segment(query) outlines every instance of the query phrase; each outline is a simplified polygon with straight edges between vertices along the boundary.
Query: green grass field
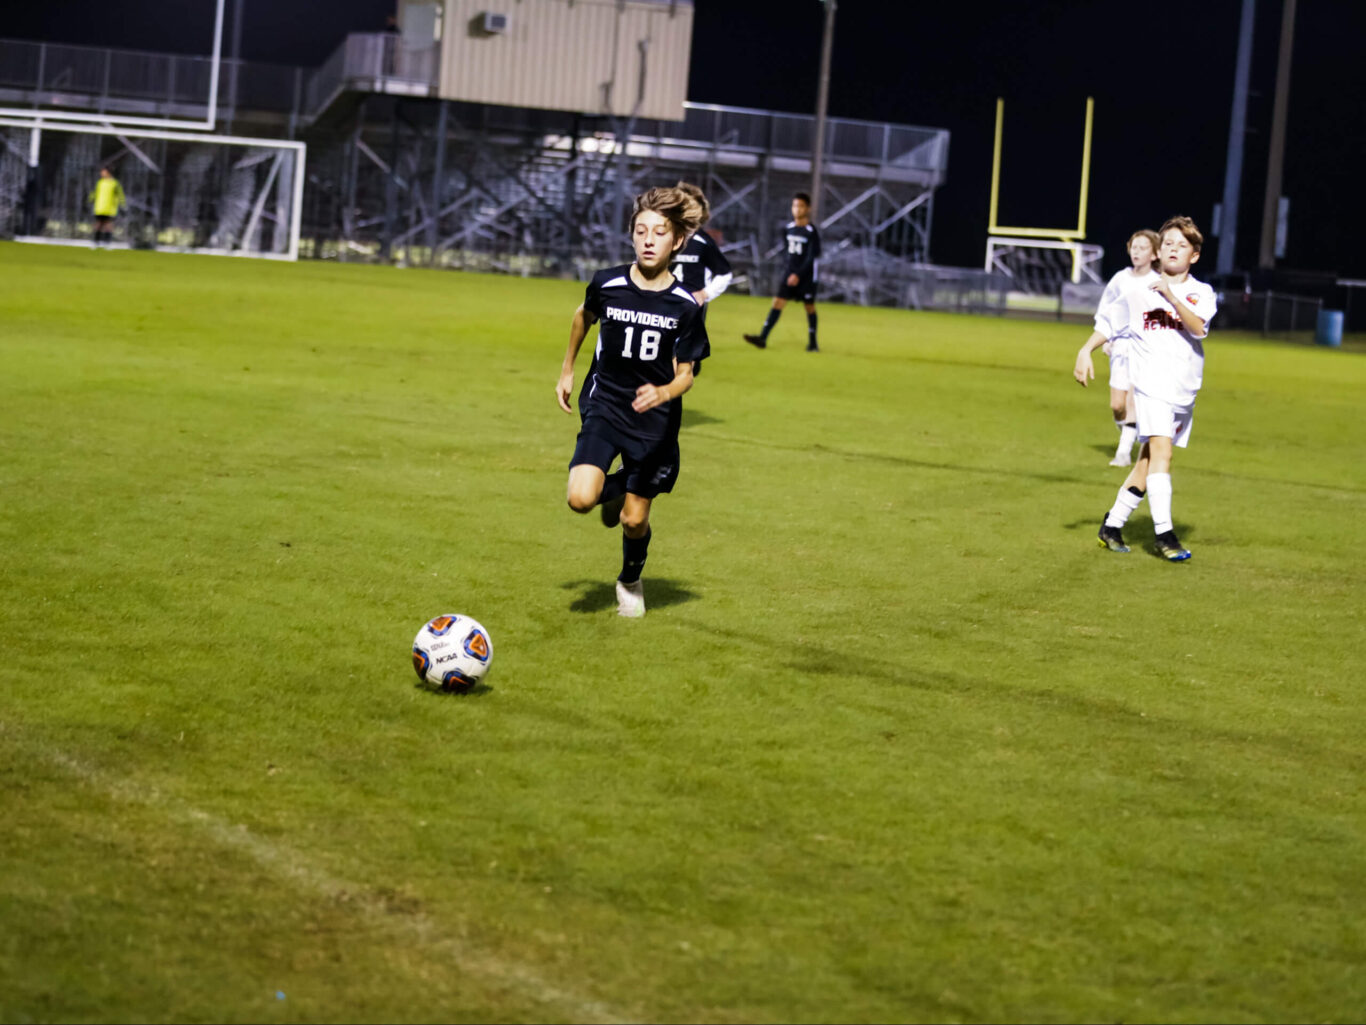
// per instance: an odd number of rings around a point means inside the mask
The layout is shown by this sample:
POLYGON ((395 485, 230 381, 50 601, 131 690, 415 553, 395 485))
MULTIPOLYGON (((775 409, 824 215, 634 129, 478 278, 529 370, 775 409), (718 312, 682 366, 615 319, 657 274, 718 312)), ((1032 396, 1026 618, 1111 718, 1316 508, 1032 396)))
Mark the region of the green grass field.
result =
POLYGON ((1176 457, 1174 514, 1193 561, 1171 566, 1152 554, 1146 505, 1129 525, 1131 556, 1100 551, 1093 534, 1124 473, 1105 466, 1115 441, 1104 392, 1069 379, 1086 327, 823 306, 821 355, 805 355, 801 310, 790 308, 766 353, 738 340, 761 321, 763 300, 726 295, 710 314, 714 356, 688 398, 679 489, 656 504, 643 622, 613 614, 620 535, 566 509, 562 491, 577 424, 552 398, 578 284, 391 269, 49 249, 0 245, 0 1021, 687 1020, 1357 1021, 1366 1013, 1366 866, 1362 407, 1366 358, 1214 332, 1191 447, 1176 457), (497 649, 487 690, 460 698, 417 688, 408 647, 425 619, 452 610, 480 618, 497 649))

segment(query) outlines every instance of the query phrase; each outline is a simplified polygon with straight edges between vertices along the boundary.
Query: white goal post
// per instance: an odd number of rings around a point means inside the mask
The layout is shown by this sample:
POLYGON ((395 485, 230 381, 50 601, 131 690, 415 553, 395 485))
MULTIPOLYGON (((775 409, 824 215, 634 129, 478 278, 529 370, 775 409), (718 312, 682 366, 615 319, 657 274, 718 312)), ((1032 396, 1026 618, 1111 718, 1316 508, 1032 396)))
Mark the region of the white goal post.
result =
POLYGON ((1100 274, 1103 247, 1078 241, 992 235, 988 237, 984 268, 989 272, 1004 275, 1012 280, 1012 289, 1025 292, 1057 294, 1058 289, 1066 282, 1077 284, 1084 282, 1103 283, 1100 274))
POLYGON ((88 198, 102 167, 109 166, 122 185, 126 199, 125 212, 113 223, 114 244, 123 247, 295 260, 299 251, 307 145, 294 141, 166 130, 0 118, 0 232, 22 241, 55 244, 92 244, 94 213, 88 198))

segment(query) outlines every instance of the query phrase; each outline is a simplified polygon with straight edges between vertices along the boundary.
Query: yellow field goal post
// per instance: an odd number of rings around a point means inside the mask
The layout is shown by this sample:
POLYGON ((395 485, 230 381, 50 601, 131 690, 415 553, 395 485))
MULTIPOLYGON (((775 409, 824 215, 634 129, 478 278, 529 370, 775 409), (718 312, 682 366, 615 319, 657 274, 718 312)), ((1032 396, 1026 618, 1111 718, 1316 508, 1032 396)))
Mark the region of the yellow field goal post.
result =
POLYGON ((987 246, 984 266, 987 271, 1011 278, 1013 290, 1035 293, 1054 292, 1066 281, 1076 284, 1086 281, 1101 284, 1100 267, 1104 251, 1102 246, 1085 243, 1094 106, 1094 98, 1088 97, 1086 102, 1077 222, 1075 228, 1001 226, 998 221, 1004 113, 1004 98, 997 98, 987 246))

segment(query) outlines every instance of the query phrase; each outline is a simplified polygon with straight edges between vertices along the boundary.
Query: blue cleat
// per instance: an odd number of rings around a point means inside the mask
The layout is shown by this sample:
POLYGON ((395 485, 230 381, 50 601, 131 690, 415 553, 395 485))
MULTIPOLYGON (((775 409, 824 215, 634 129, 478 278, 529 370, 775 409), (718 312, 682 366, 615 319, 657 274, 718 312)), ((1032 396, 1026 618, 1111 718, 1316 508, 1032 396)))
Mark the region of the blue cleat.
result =
POLYGON ((1173 531, 1169 531, 1156 536, 1156 542, 1159 553, 1169 561, 1176 562, 1185 561, 1191 559, 1192 553, 1183 547, 1173 531))

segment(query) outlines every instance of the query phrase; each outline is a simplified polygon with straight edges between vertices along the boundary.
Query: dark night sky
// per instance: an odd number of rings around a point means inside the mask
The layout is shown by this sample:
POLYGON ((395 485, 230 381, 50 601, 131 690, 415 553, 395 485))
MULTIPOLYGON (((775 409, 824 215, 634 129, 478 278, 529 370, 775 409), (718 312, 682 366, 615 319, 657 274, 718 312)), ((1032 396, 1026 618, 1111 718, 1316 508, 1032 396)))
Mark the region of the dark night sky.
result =
MULTIPOLYGON (((1206 227, 1222 191, 1240 0, 1191 0, 1183 5, 1121 5, 1093 0, 977 0, 920 4, 899 0, 840 0, 829 107, 832 115, 944 127, 952 132, 948 184, 937 194, 932 254, 937 263, 979 264, 985 244, 995 97, 1007 99, 1001 219, 1007 224, 1074 224, 1085 97, 1097 98, 1088 239, 1107 247, 1107 270, 1120 266, 1123 242, 1133 229, 1183 211, 1206 227)), ((1289 251, 1283 266, 1366 278, 1366 199, 1363 195, 1366 4, 1363 0, 1299 0, 1283 192, 1290 197, 1289 251)), ((817 0, 697 0, 689 98, 695 101, 804 112, 814 109, 823 8, 817 0)), ((193 52, 209 50, 212 0, 36 0, 8 4, 0 36, 193 52)), ((378 30, 393 7, 392 0, 245 0, 244 58, 317 65, 348 31, 378 30)), ((1260 229, 1281 0, 1258 0, 1238 253, 1240 266, 1254 265, 1260 229)), ((1204 271, 1211 274, 1215 249, 1208 248, 1204 271)))

